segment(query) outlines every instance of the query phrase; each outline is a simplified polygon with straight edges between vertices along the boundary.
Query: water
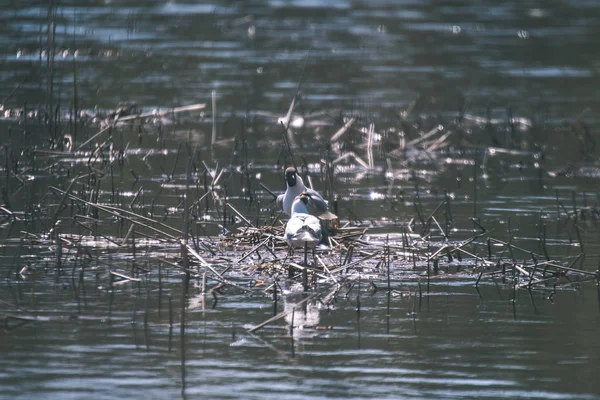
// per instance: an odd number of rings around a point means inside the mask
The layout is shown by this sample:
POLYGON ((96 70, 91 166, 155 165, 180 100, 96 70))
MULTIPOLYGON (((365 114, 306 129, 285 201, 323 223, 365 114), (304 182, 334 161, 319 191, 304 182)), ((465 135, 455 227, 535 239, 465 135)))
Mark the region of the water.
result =
MULTIPOLYGON (((559 293, 553 304, 539 294, 520 293, 515 304, 511 303, 509 291, 493 285, 482 286, 478 295, 471 282, 449 280, 432 285, 430 296, 392 298, 387 319, 387 297, 382 291, 371 296, 362 289, 360 296, 360 316, 357 312, 355 292, 351 298, 339 298, 333 310, 319 309, 314 303, 294 315, 297 324, 317 325, 321 328, 296 328, 291 339, 287 324, 280 323, 255 337, 245 334, 243 327, 271 316, 270 299, 227 296, 214 308, 188 310, 185 345, 185 370, 182 366, 179 326, 170 336, 164 303, 161 318, 152 310, 145 329, 139 303, 137 316, 131 312, 136 300, 135 291, 126 288, 115 292, 113 310, 109 311, 109 294, 91 289, 88 305, 78 319, 44 322, 3 335, 3 391, 10 398, 28 398, 42 394, 50 398, 79 398, 89 394, 98 399, 146 393, 151 397, 178 397, 183 387, 186 396, 207 395, 212 398, 403 398, 595 398, 598 345, 594 337, 599 319, 595 289, 559 293)), ((71 304, 71 312, 77 316, 76 306, 71 304)))
MULTIPOLYGON (((98 202, 127 206, 181 229, 187 155, 197 151, 192 171, 192 202, 204 194, 204 168, 216 174, 229 164, 216 188, 238 210, 264 224, 273 221, 272 197, 258 185, 282 191, 282 165, 292 163, 275 120, 262 114, 285 115, 301 81, 296 115, 325 112, 289 135, 296 163, 306 163, 316 188, 327 189, 322 160, 336 160, 335 185, 342 221, 369 228, 372 242, 399 237, 412 217, 414 234, 422 233, 416 203, 427 218, 449 194, 453 219, 450 240, 465 240, 473 236, 472 216, 477 215, 490 237, 507 240, 512 232, 514 244, 525 249, 514 257, 531 265, 531 251, 543 260, 542 235, 553 261, 589 271, 598 269, 598 229, 593 211, 597 204, 598 56, 598 5, 594 2, 528 4, 401 2, 213 2, 209 4, 131 1, 123 4, 60 2, 56 10, 56 53, 51 79, 47 62, 47 6, 31 2, 4 5, 0 18, 0 96, 5 109, 59 107, 63 121, 55 131, 35 119, 6 114, 0 123, 3 202, 15 217, 3 214, 0 301, 2 327, 0 380, 5 398, 117 398, 130 397, 293 398, 597 398, 599 298, 594 282, 575 282, 555 290, 514 291, 509 279, 484 277, 476 291, 471 259, 462 273, 456 273, 456 261, 431 280, 429 290, 423 261, 416 272, 399 256, 393 260, 392 288, 405 295, 388 297, 383 272, 364 271, 360 285, 342 287, 329 301, 311 301, 296 308, 292 333, 291 314, 251 335, 246 330, 303 299, 299 293, 281 297, 275 310, 255 256, 238 263, 240 255, 218 246, 223 216, 212 207, 194 209, 192 231, 217 247, 217 254, 201 253, 219 268, 235 266, 229 278, 252 293, 228 288, 201 303, 201 278, 193 279, 181 313, 182 274, 166 262, 178 262, 179 246, 136 233, 136 252, 118 246, 128 234, 129 226, 101 213, 100 221, 88 220, 93 211, 68 202, 59 214, 63 269, 56 269, 57 245, 49 232, 60 198, 49 186, 65 189, 75 175, 94 173, 94 181, 83 177, 74 191, 84 197, 84 183, 98 191, 98 202), (73 67, 77 68, 77 109, 103 115, 123 103, 134 103, 144 111, 206 102, 205 116, 196 111, 116 129, 95 157, 87 150, 60 154, 64 132, 74 136, 74 149, 101 129, 100 122, 86 116, 75 131, 67 123, 73 104, 73 67), (360 115, 360 127, 375 123, 372 170, 360 166, 370 161, 365 134, 350 133, 327 153, 329 138, 341 127, 340 115, 360 115), (410 143, 440 125, 439 142, 398 152, 401 130, 410 143), (211 151, 211 91, 217 95, 217 146, 211 151), (142 279, 111 286, 108 270, 142 279), (586 206, 590 209, 575 222, 571 209, 586 206)), ((487 256, 485 237, 467 250, 487 256)), ((444 239, 434 227, 429 238, 434 248, 444 239)), ((245 225, 239 218, 224 227, 233 232, 245 225)), ((499 246, 493 246, 494 258, 511 259, 499 246)), ((323 297, 336 287, 319 286, 323 297)), ((444 208, 435 217, 444 225, 444 208)))

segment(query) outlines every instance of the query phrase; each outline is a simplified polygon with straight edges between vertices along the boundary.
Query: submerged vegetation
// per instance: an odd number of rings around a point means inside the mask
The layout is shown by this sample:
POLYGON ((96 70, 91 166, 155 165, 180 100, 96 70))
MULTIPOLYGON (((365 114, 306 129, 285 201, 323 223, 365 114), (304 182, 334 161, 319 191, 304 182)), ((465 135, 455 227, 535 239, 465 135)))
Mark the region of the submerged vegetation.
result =
MULTIPOLYGON (((110 112, 58 110, 51 119, 43 111, 7 110, 3 123, 9 134, 3 149, 3 229, 6 233, 5 254, 14 253, 14 262, 5 273, 8 281, 35 280, 38 273, 52 274, 68 281, 76 298, 85 297, 87 280, 110 291, 120 284, 150 284, 167 269, 184 277, 183 304, 188 304, 188 282, 198 280, 201 297, 210 296, 215 306, 219 297, 232 290, 268 296, 277 304, 278 297, 301 283, 301 291, 332 300, 337 292, 347 294, 362 280, 371 294, 384 289, 389 297, 427 295, 431 279, 471 276, 475 287, 484 280, 494 280, 516 290, 543 291, 551 302, 556 291, 580 285, 584 281, 598 282, 598 272, 588 260, 599 259, 597 245, 586 231, 595 228, 599 215, 595 204, 583 193, 583 205, 577 205, 577 193, 556 190, 554 201, 538 207, 535 237, 519 238, 520 226, 511 226, 510 214, 503 232, 481 212, 481 189, 494 173, 510 187, 512 172, 544 191, 550 180, 577 174, 594 164, 588 129, 581 120, 571 126, 580 140, 584 163, 563 169, 549 169, 553 150, 537 141, 542 129, 533 122, 510 115, 502 121, 461 113, 447 118, 414 113, 417 102, 389 117, 355 112, 322 112, 319 117, 295 113, 296 96, 284 121, 271 125, 257 116, 229 117, 219 124, 214 100, 211 113, 201 104, 144 112, 130 105, 110 112), (301 250, 291 254, 283 237, 284 216, 274 202, 283 181, 283 171, 287 165, 295 165, 307 181, 322 190, 340 221, 327 221, 326 241, 304 262, 301 250), (344 189, 349 182, 367 180, 368 193, 344 189), (261 155, 273 144, 277 142, 278 156, 270 162, 261 155), (548 224, 557 224, 558 235, 549 243, 548 224), (398 282, 417 282, 413 290, 398 290, 398 282), (50 136, 47 142, 32 139, 36 130, 50 136), (284 125, 296 116, 304 120, 294 128, 284 125), (259 129, 266 132, 267 142, 256 140, 259 129), (158 141, 158 148, 144 148, 142 143, 158 141), (445 180, 455 182, 443 188, 435 186, 445 180), (180 143, 175 150, 167 145, 174 140, 180 143), (274 166, 269 182, 262 178, 274 166), (211 143, 203 141, 210 131, 211 143), (232 161, 223 163, 227 152, 232 161)), ((10 313, 4 320, 28 321, 32 317, 10 313)), ((275 316, 281 318, 293 311, 293 307, 275 316)), ((270 320, 249 328, 250 333, 270 320)))

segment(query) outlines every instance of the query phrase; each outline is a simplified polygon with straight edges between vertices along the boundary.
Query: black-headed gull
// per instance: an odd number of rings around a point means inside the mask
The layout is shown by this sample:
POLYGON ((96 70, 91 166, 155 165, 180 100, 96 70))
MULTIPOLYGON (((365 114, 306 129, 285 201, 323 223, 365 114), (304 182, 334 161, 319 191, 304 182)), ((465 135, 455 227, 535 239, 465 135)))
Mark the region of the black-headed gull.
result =
POLYGON ((318 218, 308 213, 307 205, 310 201, 310 197, 305 193, 302 193, 296 197, 291 208, 291 218, 287 223, 285 229, 285 238, 288 244, 292 249, 297 248, 313 248, 322 240, 322 231, 321 224, 318 218))
POLYGON ((308 214, 318 217, 321 219, 328 220, 336 219, 338 217, 329 211, 327 203, 319 193, 312 189, 306 187, 300 175, 299 175, 294 167, 288 167, 285 172, 285 179, 287 188, 285 193, 277 197, 277 205, 288 215, 292 216, 292 206, 296 198, 301 194, 305 194, 307 198, 306 208, 308 214))

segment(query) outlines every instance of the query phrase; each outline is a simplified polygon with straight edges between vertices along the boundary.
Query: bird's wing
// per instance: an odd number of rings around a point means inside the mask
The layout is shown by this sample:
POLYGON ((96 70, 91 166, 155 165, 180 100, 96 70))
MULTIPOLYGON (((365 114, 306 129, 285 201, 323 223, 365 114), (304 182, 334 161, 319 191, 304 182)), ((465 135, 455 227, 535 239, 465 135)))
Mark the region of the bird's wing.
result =
POLYGON ((318 214, 318 217, 323 220, 333 220, 338 219, 338 216, 330 211, 329 210, 325 210, 325 211, 318 214))
POLYGON ((319 193, 312 189, 306 189, 305 193, 306 192, 309 196, 309 200, 307 206, 307 208, 310 214, 318 216, 320 218, 328 220, 337 218, 336 215, 329 211, 327 202, 325 201, 319 193))
POLYGON ((322 228, 321 227, 321 223, 318 218, 315 217, 311 215, 307 215, 304 219, 304 227, 306 227, 306 229, 311 231, 314 235, 320 238, 322 233, 321 232, 322 228))
POLYGON ((316 217, 308 214, 296 214, 287 222, 285 230, 285 235, 286 241, 292 245, 295 241, 297 246, 301 242, 309 242, 316 243, 322 239, 322 232, 320 222, 316 217))
POLYGON ((294 214, 294 216, 287 222, 285 231, 288 233, 294 232, 305 229, 309 230, 317 234, 321 229, 321 225, 318 218, 312 215, 308 214, 294 214))
POLYGON ((283 210, 283 206, 284 194, 281 194, 277 196, 276 201, 276 205, 278 209, 283 210))
POLYGON ((320 207, 325 209, 328 207, 327 203, 319 193, 313 189, 309 188, 306 188, 303 192, 307 194, 313 202, 317 203, 319 208, 320 207))
POLYGON ((288 221, 285 227, 285 236, 287 237, 291 237, 295 235, 303 226, 304 224, 304 219, 300 217, 302 216, 300 215, 295 215, 288 221))

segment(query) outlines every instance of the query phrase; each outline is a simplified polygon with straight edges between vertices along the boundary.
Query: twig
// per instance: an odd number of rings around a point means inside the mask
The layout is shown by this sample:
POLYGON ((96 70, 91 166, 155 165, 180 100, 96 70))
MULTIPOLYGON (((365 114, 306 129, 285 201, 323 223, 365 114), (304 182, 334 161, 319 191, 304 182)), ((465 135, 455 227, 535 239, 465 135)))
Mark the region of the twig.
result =
POLYGON ((126 275, 112 271, 108 271, 111 275, 119 277, 127 281, 139 282, 140 280, 141 279, 130 277, 126 275))
POLYGON ((252 333, 261 328, 290 314, 295 308, 315 298, 321 294, 319 293, 314 293, 299 302, 295 304, 288 310, 284 311, 265 321, 249 329, 248 328, 248 333, 252 333))

